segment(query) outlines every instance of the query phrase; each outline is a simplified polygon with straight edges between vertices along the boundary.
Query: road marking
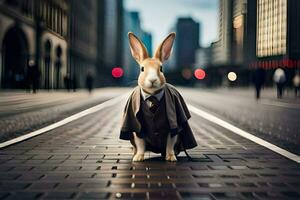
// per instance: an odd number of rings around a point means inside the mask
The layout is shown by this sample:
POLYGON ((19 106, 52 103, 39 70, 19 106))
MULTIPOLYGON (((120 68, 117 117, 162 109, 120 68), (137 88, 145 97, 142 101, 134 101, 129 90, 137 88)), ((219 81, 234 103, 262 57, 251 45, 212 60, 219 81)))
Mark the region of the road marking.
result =
POLYGON ((18 137, 7 141, 2 143, 0 143, 0 148, 3 148, 16 143, 26 140, 30 138, 44 133, 59 127, 76 120, 85 116, 96 112, 113 105, 121 101, 126 97, 128 97, 128 96, 127 92, 126 94, 113 98, 97 105, 77 113, 57 122, 40 129, 37 130, 18 137))
POLYGON ((204 111, 189 104, 188 103, 188 107, 190 111, 203 118, 218 125, 231 131, 236 134, 241 136, 254 142, 271 150, 287 158, 297 162, 300 163, 300 156, 299 156, 279 147, 262 139, 251 134, 217 117, 204 111))

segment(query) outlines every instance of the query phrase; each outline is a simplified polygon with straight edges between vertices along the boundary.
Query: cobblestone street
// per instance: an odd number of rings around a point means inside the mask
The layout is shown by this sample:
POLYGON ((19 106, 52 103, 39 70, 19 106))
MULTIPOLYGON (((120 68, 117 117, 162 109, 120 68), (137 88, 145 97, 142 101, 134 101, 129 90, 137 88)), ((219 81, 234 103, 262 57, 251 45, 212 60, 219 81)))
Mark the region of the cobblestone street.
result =
POLYGON ((198 143, 198 147, 188 152, 195 159, 192 163, 181 152, 177 163, 166 162, 156 154, 146 152, 146 161, 138 163, 132 163, 132 148, 129 142, 118 140, 121 116, 125 101, 124 99, 120 99, 122 103, 118 103, 48 132, 33 138, 0 150, 0 175, 1 179, 0 190, 0 199, 138 199, 201 199, 205 200, 216 199, 300 199, 300 165, 286 158, 233 133, 192 113, 191 125, 198 143))

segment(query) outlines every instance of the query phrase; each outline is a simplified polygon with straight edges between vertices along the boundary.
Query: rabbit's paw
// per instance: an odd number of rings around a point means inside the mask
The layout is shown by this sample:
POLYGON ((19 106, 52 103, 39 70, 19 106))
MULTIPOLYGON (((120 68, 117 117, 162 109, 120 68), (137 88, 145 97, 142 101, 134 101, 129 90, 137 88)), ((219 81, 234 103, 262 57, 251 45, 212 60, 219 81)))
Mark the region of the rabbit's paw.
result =
POLYGON ((174 153, 170 154, 167 154, 165 158, 166 161, 176 162, 177 160, 177 159, 174 153))
POLYGON ((137 154, 139 153, 135 154, 132 160, 134 162, 139 162, 144 161, 144 154, 137 154))

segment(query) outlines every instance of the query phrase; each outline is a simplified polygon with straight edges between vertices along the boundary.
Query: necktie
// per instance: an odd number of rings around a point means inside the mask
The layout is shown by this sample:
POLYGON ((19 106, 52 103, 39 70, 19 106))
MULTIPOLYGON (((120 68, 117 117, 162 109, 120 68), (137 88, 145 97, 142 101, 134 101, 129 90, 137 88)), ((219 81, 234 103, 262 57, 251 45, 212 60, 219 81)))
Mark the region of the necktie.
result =
POLYGON ((146 99, 149 100, 151 102, 150 107, 151 108, 149 108, 152 113, 155 113, 157 109, 159 106, 159 101, 155 96, 151 96, 148 98, 146 99))

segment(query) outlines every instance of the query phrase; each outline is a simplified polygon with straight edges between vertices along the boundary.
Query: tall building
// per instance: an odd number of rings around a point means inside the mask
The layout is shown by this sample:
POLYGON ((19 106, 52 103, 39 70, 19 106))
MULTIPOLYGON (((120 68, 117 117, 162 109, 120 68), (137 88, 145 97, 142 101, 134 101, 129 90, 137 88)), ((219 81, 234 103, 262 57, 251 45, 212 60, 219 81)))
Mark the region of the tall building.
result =
POLYGON ((232 26, 233 28, 232 19, 232 5, 233 1, 231 0, 219 0, 219 12, 218 10, 219 16, 219 24, 218 31, 219 29, 218 37, 218 41, 217 41, 211 46, 213 47, 212 52, 212 64, 217 65, 222 65, 227 64, 231 62, 232 54, 231 50, 232 42, 232 26))
POLYGON ((212 60, 211 65, 212 67, 209 72, 215 77, 220 77, 213 80, 217 82, 217 84, 226 82, 227 78, 226 77, 228 71, 235 71, 239 77, 236 83, 242 85, 246 85, 250 83, 251 79, 249 71, 249 64, 256 61, 256 34, 257 12, 257 0, 219 0, 219 32, 218 41, 211 43, 212 60))
POLYGON ((123 40, 123 44, 124 48, 123 49, 123 59, 124 79, 124 83, 130 85, 135 85, 136 83, 135 79, 136 81, 139 72, 139 68, 137 63, 136 62, 132 57, 130 50, 128 38, 128 32, 132 32, 138 36, 139 38, 141 35, 141 33, 140 20, 138 12, 134 12, 126 11, 124 13, 124 27, 123 40))
POLYGON ((89 71, 95 75, 97 63, 97 18, 97 0, 86 0, 84 1, 70 0, 70 29, 69 52, 70 59, 69 66, 69 75, 73 82, 75 87, 84 87, 86 75, 89 71))
POLYGON ((148 51, 149 55, 153 54, 152 53, 152 35, 149 33, 144 31, 141 26, 141 21, 139 13, 135 11, 124 11, 124 27, 123 32, 124 30, 123 37, 123 64, 122 66, 124 70, 124 76, 123 83, 126 85, 135 85, 137 84, 137 80, 139 73, 139 68, 138 64, 134 59, 131 54, 129 45, 128 36, 128 32, 133 32, 144 44, 148 51))
POLYGON ((249 62, 251 62, 256 59, 256 16, 256 0, 219 0, 219 32, 218 41, 212 43, 212 64, 215 66, 226 66, 247 67, 249 62))
POLYGON ((112 68, 117 66, 122 67, 123 57, 123 41, 124 35, 123 26, 124 22, 123 15, 124 10, 123 7, 123 0, 102 0, 98 2, 98 43, 98 68, 97 66, 99 81, 99 85, 107 85, 113 83, 113 79, 111 73, 112 68))
POLYGON ((26 87, 26 78, 28 70, 28 64, 30 60, 34 60, 36 69, 40 71, 39 84, 41 88, 51 89, 52 88, 60 88, 64 85, 62 83, 63 77, 67 72, 67 52, 68 12, 69 6, 67 0, 58 1, 54 0, 1 0, 0 5, 0 88, 22 88, 26 87))
MULTIPOLYGON (((164 72, 167 73, 174 71, 173 72, 177 69, 176 63, 177 61, 177 34, 176 36, 175 41, 173 45, 172 52, 168 60, 164 66, 164 72)), ((170 28, 169 33, 174 32, 176 32, 176 23, 174 26, 170 28)))
POLYGON ((232 35, 232 64, 237 65, 243 67, 248 67, 248 63, 256 59, 256 53, 255 55, 256 47, 256 0, 233 0, 232 19, 233 28, 232 35))
POLYGON ((196 52, 196 61, 194 66, 195 70, 197 68, 202 68, 204 69, 210 66, 211 64, 211 47, 206 47, 208 48, 199 48, 196 52))
POLYGON ((296 62, 300 59, 300 29, 299 25, 300 21, 300 2, 296 0, 276 0, 272 1, 262 0, 258 0, 257 9, 258 9, 257 16, 258 17, 257 24, 257 46, 256 53, 258 58, 263 61, 258 65, 268 68, 275 68, 279 66, 284 67, 300 67, 300 62, 296 62))
POLYGON ((245 30, 244 39, 244 47, 243 52, 244 56, 244 67, 249 67, 249 64, 254 60, 256 60, 256 43, 257 39, 256 34, 257 12, 257 0, 248 0, 246 6, 246 15, 244 15, 244 32, 245 30))
POLYGON ((300 21, 300 15, 299 11, 300 7, 300 2, 296 0, 276 0, 272 1, 262 0, 258 0, 257 25, 257 49, 256 53, 259 58, 265 57, 276 56, 283 56, 289 59, 299 59, 300 51, 300 37, 299 39, 300 28, 298 25, 300 21))
POLYGON ((232 35, 232 62, 236 64, 242 64, 243 60, 244 60, 245 40, 246 35, 245 34, 246 26, 245 21, 246 23, 247 5, 247 0, 233 0, 232 19, 233 28, 232 35))
POLYGON ((174 50, 176 62, 175 63, 177 69, 187 68, 191 68, 194 64, 196 60, 195 57, 196 52, 199 47, 200 31, 200 25, 197 21, 196 23, 192 18, 179 18, 177 22, 175 30, 176 30, 176 38, 174 47, 175 51, 174 50))
POLYGON ((257 56, 260 57, 272 56, 281 55, 285 55, 287 52, 287 25, 288 21, 287 14, 288 16, 287 9, 287 0, 275 0, 271 1, 263 0, 258 0, 258 11, 257 16, 258 14, 257 35, 257 56))
POLYGON ((142 36, 142 40, 146 47, 148 51, 149 56, 153 56, 152 47, 153 49, 152 42, 152 34, 148 32, 144 31, 143 30, 142 36))

